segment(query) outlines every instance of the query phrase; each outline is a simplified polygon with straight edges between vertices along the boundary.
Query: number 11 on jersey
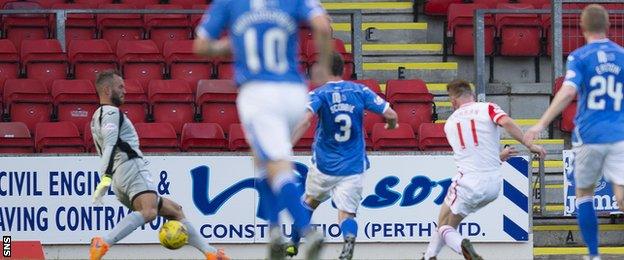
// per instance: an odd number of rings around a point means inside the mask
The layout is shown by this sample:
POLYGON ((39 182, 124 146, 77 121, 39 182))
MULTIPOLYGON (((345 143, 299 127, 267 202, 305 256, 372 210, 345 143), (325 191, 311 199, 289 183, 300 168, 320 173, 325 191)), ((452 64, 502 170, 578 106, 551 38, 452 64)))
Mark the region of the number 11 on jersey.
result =
MULTIPOLYGON (((476 121, 473 119, 471 119, 470 122, 470 128, 473 140, 474 145, 475 147, 478 146, 478 138, 476 130, 476 121)), ((459 121, 456 125, 457 126, 457 130, 459 137, 460 144, 462 149, 465 149, 466 147, 464 139, 462 132, 462 125, 459 121)))

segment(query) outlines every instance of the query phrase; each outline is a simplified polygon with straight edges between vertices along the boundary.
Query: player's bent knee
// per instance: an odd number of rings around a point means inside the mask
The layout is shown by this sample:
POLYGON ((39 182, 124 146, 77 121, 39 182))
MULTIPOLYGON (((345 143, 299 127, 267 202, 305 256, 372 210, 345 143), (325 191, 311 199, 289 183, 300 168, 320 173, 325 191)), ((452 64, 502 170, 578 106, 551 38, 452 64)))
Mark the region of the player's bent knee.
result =
POLYGON ((157 209, 155 208, 147 208, 149 209, 144 209, 140 211, 146 222, 150 222, 154 220, 158 215, 157 209))

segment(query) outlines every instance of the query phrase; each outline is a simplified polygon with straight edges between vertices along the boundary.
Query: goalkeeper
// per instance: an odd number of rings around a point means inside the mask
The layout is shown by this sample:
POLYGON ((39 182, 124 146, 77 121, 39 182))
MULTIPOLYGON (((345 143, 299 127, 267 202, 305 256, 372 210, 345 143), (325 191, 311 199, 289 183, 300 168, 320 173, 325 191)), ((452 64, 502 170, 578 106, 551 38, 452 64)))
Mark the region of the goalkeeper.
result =
POLYGON ((218 251, 203 240, 200 234, 184 216, 181 206, 171 200, 158 196, 152 177, 146 167, 146 162, 139 148, 138 136, 133 125, 125 115, 121 114, 119 107, 124 103, 125 88, 123 79, 114 72, 104 72, 97 75, 96 86, 101 106, 94 114, 90 125, 96 148, 102 160, 102 166, 101 171, 103 175, 93 195, 93 203, 101 203, 102 197, 108 190, 111 185, 119 201, 133 211, 124 218, 104 237, 96 237, 92 239, 89 254, 91 259, 101 259, 111 246, 125 237, 144 224, 152 221, 159 215, 171 220, 178 220, 186 226, 189 235, 188 243, 202 252, 209 259, 228 259, 222 251, 218 251))

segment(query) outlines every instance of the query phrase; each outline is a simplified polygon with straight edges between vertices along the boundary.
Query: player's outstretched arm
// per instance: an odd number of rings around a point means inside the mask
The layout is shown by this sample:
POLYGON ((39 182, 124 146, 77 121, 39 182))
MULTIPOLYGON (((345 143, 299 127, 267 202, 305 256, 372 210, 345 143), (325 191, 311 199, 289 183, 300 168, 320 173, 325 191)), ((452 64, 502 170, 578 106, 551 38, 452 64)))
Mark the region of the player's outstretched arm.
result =
POLYGON ((312 111, 307 111, 302 120, 298 123, 293 132, 293 134, 291 140, 292 145, 294 146, 299 140, 307 130, 310 126, 311 119, 314 117, 314 113, 310 112, 312 111))
POLYGON ((389 107, 384 111, 383 115, 386 121, 385 129, 394 129, 398 127, 398 117, 397 113, 391 108, 389 107))
POLYGON ((333 49, 331 38, 331 30, 330 21, 329 17, 325 14, 315 16, 311 21, 311 25, 313 33, 313 37, 315 42, 316 48, 319 52, 318 60, 319 66, 318 75, 319 81, 326 82, 330 74, 329 70, 330 66, 330 62, 333 49))
POLYGON ((538 154, 541 158, 545 158, 546 153, 545 149, 541 146, 530 143, 523 142, 523 135, 522 131, 518 125, 514 121, 511 117, 507 116, 503 116, 498 122, 514 139, 518 141, 525 146, 532 152, 538 154))
POLYGON ((224 38, 217 40, 210 40, 206 38, 199 37, 194 40, 193 45, 193 50, 197 55, 213 57, 218 56, 226 56, 231 54, 231 46, 229 38, 224 38))
POLYGON ((543 131, 570 103, 577 96, 577 91, 575 87, 569 84, 564 84, 561 89, 558 91, 553 100, 548 108, 542 116, 536 125, 530 128, 524 135, 523 139, 525 143, 530 144, 539 137, 539 133, 543 131))

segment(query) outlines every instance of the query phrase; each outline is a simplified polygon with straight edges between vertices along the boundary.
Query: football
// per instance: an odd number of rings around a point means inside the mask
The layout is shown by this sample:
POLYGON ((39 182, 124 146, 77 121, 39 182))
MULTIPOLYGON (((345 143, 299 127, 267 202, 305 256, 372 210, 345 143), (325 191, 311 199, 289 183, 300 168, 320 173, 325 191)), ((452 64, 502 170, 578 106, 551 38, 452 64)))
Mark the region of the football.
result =
POLYGON ((172 250, 180 248, 186 244, 188 240, 188 233, 185 225, 178 221, 174 220, 170 220, 165 222, 161 228, 159 232, 159 238, 161 245, 167 248, 172 250))

